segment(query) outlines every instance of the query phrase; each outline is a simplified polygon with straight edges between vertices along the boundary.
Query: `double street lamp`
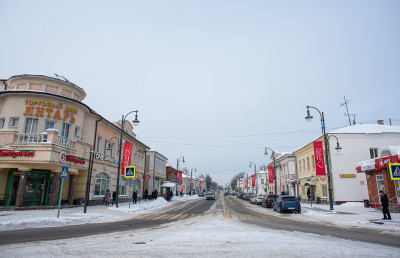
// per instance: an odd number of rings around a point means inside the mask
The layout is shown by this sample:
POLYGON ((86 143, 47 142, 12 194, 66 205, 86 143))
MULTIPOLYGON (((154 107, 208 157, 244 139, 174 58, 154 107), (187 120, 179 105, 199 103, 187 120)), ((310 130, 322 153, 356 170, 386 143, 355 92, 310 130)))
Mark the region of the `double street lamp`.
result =
POLYGON ((194 169, 195 172, 197 172, 196 168, 192 168, 191 170, 191 174, 190 187, 190 191, 189 195, 193 195, 192 194, 193 181, 192 183, 193 179, 192 181, 193 175, 192 173, 194 169))
POLYGON ((276 163, 275 165, 276 161, 274 149, 273 151, 271 148, 265 147, 265 150, 264 155, 266 156, 268 155, 268 151, 267 151, 268 149, 272 151, 273 161, 273 171, 274 187, 274 193, 277 194, 277 185, 276 168, 276 163))
POLYGON ((122 118, 120 130, 119 148, 118 155, 118 164, 117 177, 116 196, 116 207, 118 208, 119 187, 120 175, 121 175, 120 170, 121 172, 122 146, 122 141, 124 130, 124 129, 126 118, 129 114, 134 113, 135 113, 135 118, 132 122, 133 125, 136 126, 139 124, 138 115, 138 111, 136 110, 137 111, 132 111, 125 115, 126 116, 122 115, 122 118))
POLYGON ((249 168, 251 168, 253 164, 254 168, 254 172, 255 184, 255 190, 256 188, 255 192, 256 194, 258 193, 257 190, 257 185, 256 170, 256 164, 252 162, 249 163, 249 168))
POLYGON ((179 170, 178 172, 179 168, 179 162, 182 158, 182 163, 185 163, 184 156, 177 158, 177 165, 176 180, 176 191, 178 191, 178 176, 179 170))
MULTIPOLYGON (((321 123, 322 133, 324 137, 325 151, 325 156, 327 171, 328 178, 329 196, 330 211, 334 211, 333 204, 333 198, 332 179, 330 165, 330 155, 328 138, 330 137, 327 136, 325 124, 324 113, 319 111, 318 109, 312 106, 307 106, 307 115, 305 118, 307 122, 311 122, 313 118, 314 117, 310 115, 310 113, 309 109, 311 108, 317 110, 320 115, 321 121, 321 123)), ((338 138, 336 136, 332 135, 330 136, 335 137, 337 141, 337 145, 336 150, 339 151, 342 149, 339 144, 338 138)))

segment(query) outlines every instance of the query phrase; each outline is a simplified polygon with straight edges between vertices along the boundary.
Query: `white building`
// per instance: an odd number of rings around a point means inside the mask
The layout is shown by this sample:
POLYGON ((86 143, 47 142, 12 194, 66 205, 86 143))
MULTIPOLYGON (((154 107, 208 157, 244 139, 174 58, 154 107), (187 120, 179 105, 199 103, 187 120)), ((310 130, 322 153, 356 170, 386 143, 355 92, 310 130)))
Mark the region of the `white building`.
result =
POLYGON ((366 177, 364 173, 356 173, 355 170, 359 161, 378 157, 378 149, 382 147, 393 145, 400 145, 400 126, 392 126, 376 124, 359 124, 339 129, 328 133, 330 146, 332 178, 334 191, 334 199, 336 203, 341 203, 349 201, 362 201, 368 198, 368 191, 366 181, 366 177), (330 136, 336 136, 342 149, 339 153, 335 149, 337 143, 335 137, 330 136))
POLYGON ((164 156, 156 151, 147 151, 146 154, 146 167, 148 168, 148 172, 145 175, 145 189, 147 189, 149 194, 150 194, 156 189, 160 194, 161 192, 161 186, 162 182, 166 180, 166 167, 167 161, 168 159, 164 156))
MULTIPOLYGON (((284 192, 292 196, 297 196, 297 181, 296 162, 296 158, 294 153, 279 152, 274 152, 275 156, 275 165, 276 178, 277 182, 276 183, 277 189, 276 194, 280 194, 284 192)), ((275 193, 275 183, 269 185, 268 193, 275 193)), ((268 164, 268 166, 273 166, 274 162, 273 161, 268 164)), ((271 153, 271 160, 274 158, 271 153)))
POLYGON ((257 190, 256 191, 258 194, 265 195, 267 194, 267 185, 266 187, 267 179, 267 172, 262 170, 257 172, 256 173, 256 186, 257 190))

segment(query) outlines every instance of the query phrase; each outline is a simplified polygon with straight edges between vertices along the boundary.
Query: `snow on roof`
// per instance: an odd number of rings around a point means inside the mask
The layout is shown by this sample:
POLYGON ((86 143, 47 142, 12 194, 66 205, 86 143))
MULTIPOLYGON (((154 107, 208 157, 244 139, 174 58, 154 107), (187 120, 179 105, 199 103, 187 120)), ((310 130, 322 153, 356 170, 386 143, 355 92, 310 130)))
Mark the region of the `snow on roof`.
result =
POLYGON ((377 124, 357 124, 355 125, 342 128, 329 132, 327 133, 330 134, 359 134, 380 133, 400 133, 400 126, 379 125, 377 124))

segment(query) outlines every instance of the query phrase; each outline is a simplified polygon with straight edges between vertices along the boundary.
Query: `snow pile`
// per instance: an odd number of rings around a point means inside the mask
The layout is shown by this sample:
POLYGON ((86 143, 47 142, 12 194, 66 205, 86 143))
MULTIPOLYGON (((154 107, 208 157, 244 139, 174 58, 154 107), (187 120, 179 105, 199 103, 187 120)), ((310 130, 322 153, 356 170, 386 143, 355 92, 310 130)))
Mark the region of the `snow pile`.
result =
POLYGON ((110 210, 121 212, 135 213, 138 214, 149 211, 168 206, 171 203, 162 198, 157 198, 156 200, 142 201, 140 203, 138 202, 135 204, 130 203, 130 209, 128 203, 120 203, 118 208, 115 206, 107 208, 110 210))
POLYGON ((364 203, 360 202, 347 202, 343 204, 342 204, 339 206, 336 207, 364 207, 364 203))

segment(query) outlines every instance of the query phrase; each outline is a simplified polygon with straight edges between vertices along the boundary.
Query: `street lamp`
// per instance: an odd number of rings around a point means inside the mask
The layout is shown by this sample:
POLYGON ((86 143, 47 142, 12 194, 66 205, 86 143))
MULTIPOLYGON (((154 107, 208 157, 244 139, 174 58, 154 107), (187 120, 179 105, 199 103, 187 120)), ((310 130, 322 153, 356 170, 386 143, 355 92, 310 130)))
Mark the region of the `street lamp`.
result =
POLYGON ((192 183, 193 185, 192 180, 192 173, 193 169, 194 169, 195 172, 197 172, 196 168, 194 168, 191 169, 191 173, 190 188, 190 193, 189 194, 191 197, 192 193, 192 183))
POLYGON ((185 163, 184 156, 177 158, 177 166, 176 181, 176 191, 178 191, 178 175, 179 171, 178 173, 179 167, 179 162, 182 158, 182 163, 185 163))
POLYGON ((119 188, 120 173, 121 167, 121 162, 122 154, 121 156, 122 150, 122 140, 124 131, 124 127, 126 119, 127 116, 132 113, 135 113, 135 120, 132 121, 132 123, 135 127, 136 126, 139 124, 138 115, 138 111, 136 110, 137 111, 132 111, 125 115, 126 116, 122 115, 122 118, 120 130, 119 148, 118 157, 118 164, 117 177, 116 196, 116 207, 118 208, 119 188))
POLYGON ((264 155, 267 156, 268 154, 267 148, 268 149, 272 151, 273 161, 273 171, 274 185, 275 183, 274 187, 274 191, 276 195, 277 193, 277 185, 276 168, 276 163, 275 165, 276 161, 274 149, 273 151, 271 148, 265 147, 265 150, 264 155))
POLYGON ((253 164, 254 166, 254 171, 255 181, 256 195, 258 193, 257 190, 257 186, 256 171, 256 164, 252 162, 250 162, 249 165, 250 169, 253 164))
MULTIPOLYGON (((328 137, 326 133, 325 121, 324 117, 324 113, 319 111, 318 109, 312 106, 307 106, 307 115, 305 118, 307 122, 311 122, 313 118, 314 117, 310 115, 310 113, 309 109, 311 108, 317 110, 320 115, 321 119, 321 123, 322 133, 324 137, 325 151, 325 158, 326 162, 328 179, 329 193, 329 197, 330 211, 334 211, 333 204, 333 194, 331 174, 329 156, 329 148, 328 137)), ((341 148, 339 145, 338 138, 334 136, 337 140, 337 146, 335 149, 340 152, 341 148)))

